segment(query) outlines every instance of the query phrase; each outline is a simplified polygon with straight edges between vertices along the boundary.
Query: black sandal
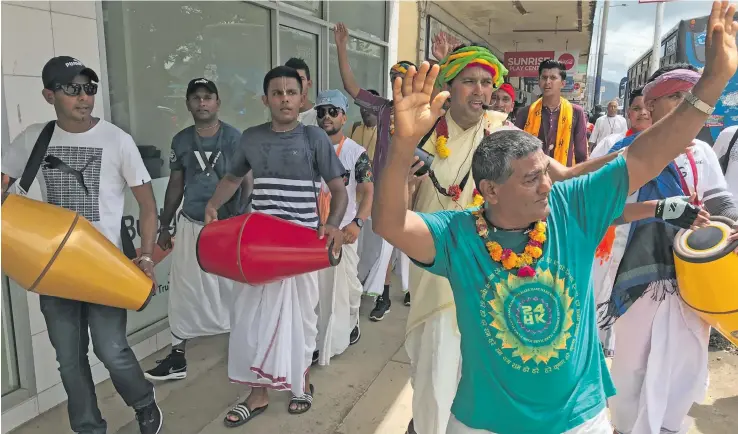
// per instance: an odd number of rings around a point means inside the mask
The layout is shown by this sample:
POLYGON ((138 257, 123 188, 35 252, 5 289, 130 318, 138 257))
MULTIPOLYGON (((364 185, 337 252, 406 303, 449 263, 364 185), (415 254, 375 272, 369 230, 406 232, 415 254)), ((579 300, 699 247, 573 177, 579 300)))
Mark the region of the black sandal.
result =
POLYGON ((310 391, 302 395, 304 396, 298 397, 294 396, 292 397, 288 406, 288 413, 290 414, 297 415, 305 413, 311 409, 312 403, 313 401, 314 387, 311 383, 309 387, 310 391), (293 403, 298 409, 293 410, 292 407, 293 403), (304 405, 306 407, 299 408, 304 405))
POLYGON ((238 404, 227 413, 224 419, 224 423, 226 427, 233 428, 238 427, 244 424, 265 411, 268 406, 268 404, 264 406, 251 410, 250 411, 247 405, 245 400, 244 402, 238 404), (238 419, 235 421, 229 419, 229 416, 234 416, 238 419))

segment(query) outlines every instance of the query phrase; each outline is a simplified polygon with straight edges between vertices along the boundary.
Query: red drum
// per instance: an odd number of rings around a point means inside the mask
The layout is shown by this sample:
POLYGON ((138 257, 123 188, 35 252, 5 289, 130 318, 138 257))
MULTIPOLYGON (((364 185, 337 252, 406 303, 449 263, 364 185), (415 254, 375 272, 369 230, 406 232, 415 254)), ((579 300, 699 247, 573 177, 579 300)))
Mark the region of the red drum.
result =
POLYGON ((197 259, 200 266, 205 272, 255 286, 260 285, 327 268, 340 263, 341 255, 335 258, 330 249, 326 250, 326 239, 318 239, 317 231, 264 213, 248 213, 239 216, 213 222, 205 226, 200 233, 197 240, 197 259))

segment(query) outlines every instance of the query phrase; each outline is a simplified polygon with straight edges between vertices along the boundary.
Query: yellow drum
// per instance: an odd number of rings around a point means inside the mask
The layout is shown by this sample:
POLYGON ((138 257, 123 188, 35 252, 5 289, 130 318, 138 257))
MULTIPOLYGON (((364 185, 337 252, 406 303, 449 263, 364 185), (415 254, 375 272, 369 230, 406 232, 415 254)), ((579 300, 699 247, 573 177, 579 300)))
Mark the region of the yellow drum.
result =
POLYGON ((2 271, 26 290, 46 295, 133 310, 141 310, 150 302, 153 282, 129 259, 88 221, 77 213, 52 205, 10 193, 2 202, 2 271))
POLYGON ((738 346, 738 256, 732 252, 738 247, 738 242, 728 243, 727 239, 735 222, 723 217, 713 217, 710 226, 694 230, 682 230, 677 234, 674 244, 674 257, 680 296, 685 303, 694 310, 707 322, 734 344, 738 346))

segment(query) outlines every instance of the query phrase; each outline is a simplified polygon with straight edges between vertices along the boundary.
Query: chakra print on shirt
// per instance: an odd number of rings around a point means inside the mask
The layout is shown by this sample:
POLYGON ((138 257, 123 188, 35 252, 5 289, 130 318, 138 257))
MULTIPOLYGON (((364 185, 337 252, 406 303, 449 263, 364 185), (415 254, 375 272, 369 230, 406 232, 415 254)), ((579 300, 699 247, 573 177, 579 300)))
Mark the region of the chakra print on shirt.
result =
POLYGON ((503 360, 515 369, 536 374, 541 372, 548 373, 560 368, 570 357, 570 351, 576 340, 577 328, 575 324, 581 317, 580 303, 576 298, 576 289, 571 274, 557 262, 541 258, 535 278, 522 278, 499 268, 488 280, 487 286, 481 290, 482 301, 480 313, 482 317, 481 324, 489 343, 503 360), (549 268, 543 269, 546 264, 549 268))

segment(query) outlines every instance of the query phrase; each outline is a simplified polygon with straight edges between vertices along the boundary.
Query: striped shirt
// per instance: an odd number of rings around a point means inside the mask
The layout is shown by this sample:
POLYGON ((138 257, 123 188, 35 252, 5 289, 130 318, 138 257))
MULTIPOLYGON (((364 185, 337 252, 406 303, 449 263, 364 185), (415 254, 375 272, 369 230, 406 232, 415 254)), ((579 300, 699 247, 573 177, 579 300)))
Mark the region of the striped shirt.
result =
POLYGON ((235 154, 230 160, 229 173, 240 177, 253 170, 254 186, 252 197, 252 210, 275 216, 305 226, 318 227, 317 197, 321 183, 321 178, 329 181, 345 174, 346 170, 336 155, 334 148, 327 135, 320 127, 299 125, 289 132, 278 133, 273 131, 269 122, 245 130, 235 154))

